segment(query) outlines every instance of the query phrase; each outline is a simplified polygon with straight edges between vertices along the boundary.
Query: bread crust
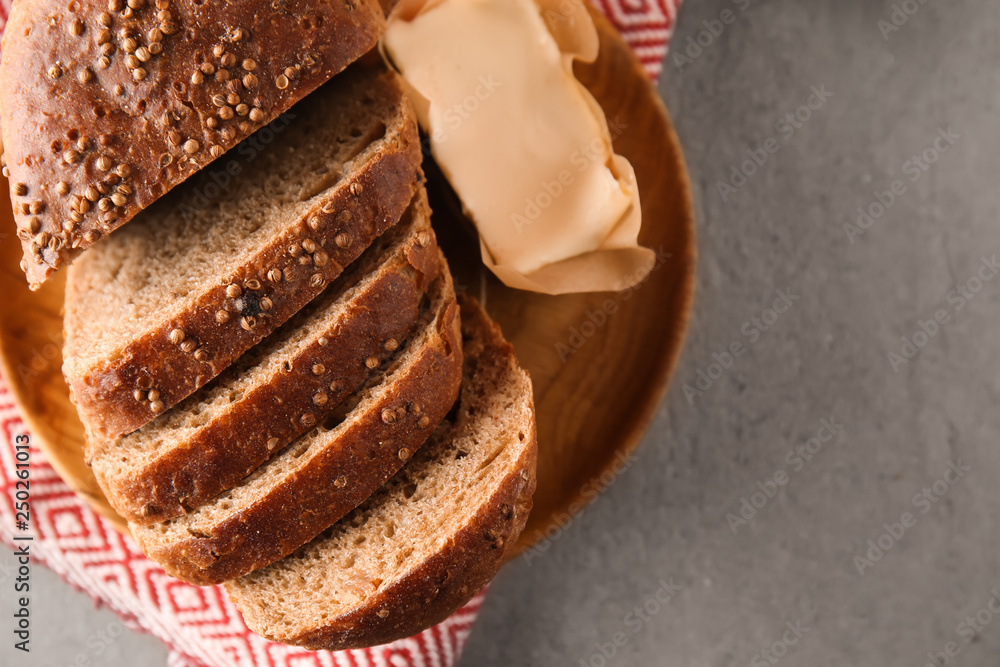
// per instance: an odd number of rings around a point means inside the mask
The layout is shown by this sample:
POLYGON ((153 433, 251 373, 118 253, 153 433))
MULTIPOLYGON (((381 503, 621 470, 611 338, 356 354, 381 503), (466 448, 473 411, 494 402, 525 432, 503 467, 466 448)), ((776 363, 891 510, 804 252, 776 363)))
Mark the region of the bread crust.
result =
POLYGON ((405 240, 401 253, 375 269, 378 273, 363 292, 349 302, 347 315, 312 333, 313 342, 297 353, 288 372, 277 371, 264 382, 231 404, 224 413, 197 429, 190 438, 138 466, 119 471, 115 442, 104 443, 89 463, 109 502, 122 517, 135 524, 148 525, 179 516, 229 489, 283 449, 292 440, 326 417, 368 377, 367 358, 385 359, 389 354, 384 345, 388 339, 403 341, 419 317, 422 295, 440 272, 439 253, 429 222, 430 213, 424 197, 420 195, 411 212, 419 218, 405 240), (322 403, 317 403, 316 396, 323 396, 322 403))
MULTIPOLYGON (((276 614, 267 617, 266 606, 249 602, 264 594, 255 583, 259 573, 225 584, 230 599, 240 610, 249 628, 268 639, 314 650, 341 650, 370 647, 411 636, 441 622, 465 604, 492 579, 514 552, 517 538, 523 530, 532 506, 531 498, 536 487, 537 435, 533 411, 530 426, 525 428, 526 439, 517 458, 507 473, 464 526, 436 552, 408 573, 347 613, 326 619, 319 624, 292 623, 289 630, 279 630, 274 623, 276 614)), ((484 360, 487 365, 508 366, 514 358, 514 348, 503 339, 499 329, 472 298, 461 298, 463 331, 468 339, 470 330, 486 331, 484 349, 466 349, 467 359, 473 362, 473 371, 484 360)), ((516 368, 528 394, 524 399, 532 401, 530 380, 522 369, 516 368)), ((317 590, 317 605, 326 595, 337 596, 337 592, 317 590)))
POLYGON ((20 0, 14 5, 6 30, 0 74, 0 114, 9 179, 28 282, 34 290, 72 258, 272 120, 372 48, 385 28, 385 17, 377 0, 346 0, 342 2, 238 0, 222 4, 183 0, 77 0, 20 0))
POLYGON ((450 286, 451 276, 444 270, 439 280, 447 281, 449 293, 436 323, 437 339, 421 349, 411 371, 393 379, 385 395, 331 444, 327 443, 308 465, 270 491, 265 498, 235 512, 213 526, 211 534, 192 534, 179 541, 168 541, 156 527, 130 526, 134 538, 145 553, 173 576, 196 585, 218 584, 265 566, 291 553, 355 508, 401 468, 405 461, 425 442, 450 409, 458 395, 462 374, 462 348, 458 305, 450 286), (387 410, 393 412, 390 419, 385 416, 387 410))
POLYGON ((263 626, 234 600, 251 630, 271 640, 315 650, 336 651, 371 647, 410 637, 443 621, 468 602, 493 579, 513 552, 517 538, 523 530, 531 509, 536 480, 534 473, 537 458, 536 433, 531 429, 532 446, 525 449, 518 461, 518 470, 509 473, 489 500, 476 514, 472 522, 460 531, 451 542, 412 572, 352 612, 289 636, 276 635, 263 626))
POLYGON ((79 414, 91 437, 115 438, 138 429, 221 373, 231 362, 282 324, 321 292, 380 235, 399 220, 422 183, 420 143, 410 102, 400 99, 405 111, 402 122, 390 129, 377 155, 314 203, 308 211, 281 233, 260 246, 250 259, 195 298, 193 306, 132 341, 112 357, 78 373, 64 364, 64 372, 79 414), (290 248, 310 240, 318 247, 311 264, 305 266, 290 248), (177 328, 186 333, 182 344, 172 343, 170 334, 177 328), (269 311, 259 308, 264 296, 272 302, 269 311), (282 272, 279 283, 268 279, 276 270, 282 272), (159 393, 156 401, 146 400, 152 389, 159 393), (230 315, 223 323, 217 319, 221 310, 230 315))

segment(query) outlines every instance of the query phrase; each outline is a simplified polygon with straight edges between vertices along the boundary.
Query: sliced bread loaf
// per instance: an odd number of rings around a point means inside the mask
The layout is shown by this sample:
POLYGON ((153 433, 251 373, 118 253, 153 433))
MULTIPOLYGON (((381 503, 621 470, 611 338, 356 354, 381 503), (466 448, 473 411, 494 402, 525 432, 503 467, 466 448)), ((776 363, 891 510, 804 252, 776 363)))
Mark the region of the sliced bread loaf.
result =
POLYGON ((100 440, 88 443, 86 456, 106 497, 121 516, 134 523, 149 524, 180 516, 236 484, 294 439, 321 421, 368 378, 370 371, 380 365, 408 337, 419 316, 423 294, 439 272, 439 257, 424 191, 420 192, 400 223, 381 236, 329 289, 262 343, 247 352, 213 382, 143 428, 114 441, 100 440))
POLYGON ((71 266, 66 290, 64 372, 85 428, 95 437, 112 438, 132 432, 200 388, 315 297, 378 236, 399 219, 419 186, 421 153, 413 113, 396 76, 382 69, 356 65, 295 107, 282 131, 265 129, 242 144, 228 166, 203 172, 147 210, 135 221, 93 248, 71 266))
POLYGON ((183 0, 17 0, 7 24, 0 67, 0 108, 7 169, 28 281, 35 288, 84 249, 134 217, 142 209, 268 123, 370 49, 384 30, 385 18, 377 0, 293 0, 277 3, 261 0, 235 0, 224 3, 183 0))
POLYGON ((462 300, 465 359, 462 396, 453 422, 445 421, 420 452, 393 479, 357 509, 294 554, 225 586, 251 629, 269 639, 312 649, 335 650, 372 646, 407 637, 445 619, 491 580, 512 550, 529 513, 535 484, 536 438, 531 382, 495 325, 472 300, 462 300))
POLYGON ((391 477, 424 443, 455 402, 462 376, 462 351, 458 307, 447 268, 442 265, 442 274, 429 290, 430 306, 417 330, 392 360, 322 425, 300 438, 236 486, 186 515, 153 526, 130 525, 131 532, 145 553, 176 577, 197 585, 214 584, 246 574, 294 551, 358 505, 391 477))

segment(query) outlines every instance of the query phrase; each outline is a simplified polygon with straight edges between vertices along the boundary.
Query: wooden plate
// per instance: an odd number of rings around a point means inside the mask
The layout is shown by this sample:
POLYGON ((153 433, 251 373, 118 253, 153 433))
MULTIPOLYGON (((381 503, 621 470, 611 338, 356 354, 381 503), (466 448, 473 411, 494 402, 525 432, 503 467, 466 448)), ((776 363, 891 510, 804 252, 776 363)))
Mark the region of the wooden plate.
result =
MULTIPOLYGON (((670 256, 634 291, 552 297, 507 289, 482 269, 475 240, 454 219, 455 203, 445 187, 434 188, 435 219, 458 282, 482 298, 516 348, 521 361, 533 378, 538 416, 539 464, 534 509, 519 545, 522 550, 557 530, 604 486, 644 434, 662 398, 682 345, 693 297, 695 244, 692 203, 682 154, 665 109, 634 55, 606 19, 594 14, 601 36, 601 56, 596 64, 577 68, 580 77, 605 109, 608 119, 624 129, 614 143, 617 151, 632 160, 641 190, 644 223, 640 242, 670 256)), ((83 432, 61 373, 62 306, 65 271, 39 291, 31 294, 18 267, 20 249, 3 181, 0 205, 0 294, 0 365, 36 441, 61 477, 97 511, 126 532, 125 522, 111 509, 82 457, 83 432)))

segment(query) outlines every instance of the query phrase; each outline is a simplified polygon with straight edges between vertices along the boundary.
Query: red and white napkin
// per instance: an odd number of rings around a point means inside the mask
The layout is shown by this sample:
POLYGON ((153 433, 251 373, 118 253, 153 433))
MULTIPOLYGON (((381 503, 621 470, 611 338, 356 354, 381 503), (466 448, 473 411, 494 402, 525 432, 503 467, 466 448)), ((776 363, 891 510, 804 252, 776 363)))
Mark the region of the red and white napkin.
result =
MULTIPOLYGON (((373 649, 338 652, 312 652, 271 642, 251 633, 221 587, 193 587, 169 577, 159 566, 145 558, 133 541, 121 535, 63 483, 33 441, 30 447, 31 493, 30 531, 17 531, 15 512, 15 437, 27 433, 4 379, 0 376, 0 540, 14 549, 15 537, 33 536, 30 546, 33 562, 46 565, 72 586, 88 594, 96 604, 108 607, 130 628, 154 634, 170 648, 169 667, 451 667, 455 666, 485 596, 481 594, 445 622, 412 638, 373 649)), ((622 33, 653 79, 658 77, 681 0, 593 0, 622 33)), ((5 25, 11 0, 0 0, 0 35, 5 25)), ((0 580, 12 574, 0 571, 0 580)))

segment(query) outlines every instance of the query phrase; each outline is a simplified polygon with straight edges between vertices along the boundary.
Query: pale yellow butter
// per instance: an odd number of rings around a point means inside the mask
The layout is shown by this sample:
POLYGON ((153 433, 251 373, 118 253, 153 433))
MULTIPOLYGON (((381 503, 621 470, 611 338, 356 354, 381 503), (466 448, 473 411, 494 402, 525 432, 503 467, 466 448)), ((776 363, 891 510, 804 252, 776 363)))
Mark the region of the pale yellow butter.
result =
POLYGON ((642 217, 634 174, 626 159, 614 155, 607 122, 600 108, 571 72, 574 58, 594 60, 598 45, 595 27, 581 2, 577 1, 495 0, 412 0, 402 3, 390 21, 382 48, 406 81, 423 127, 429 133, 434 156, 480 232, 484 261, 507 285, 551 293, 622 289, 652 265, 653 255, 635 243, 642 217))

